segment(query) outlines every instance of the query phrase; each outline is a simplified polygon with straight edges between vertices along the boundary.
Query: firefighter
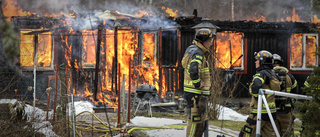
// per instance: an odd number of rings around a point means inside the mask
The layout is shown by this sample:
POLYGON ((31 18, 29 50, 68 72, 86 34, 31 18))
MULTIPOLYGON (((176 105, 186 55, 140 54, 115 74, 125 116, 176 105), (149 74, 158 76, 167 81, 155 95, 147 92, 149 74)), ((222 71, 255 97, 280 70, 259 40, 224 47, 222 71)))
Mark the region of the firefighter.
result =
MULTIPOLYGON (((273 58, 272 54, 268 51, 264 50, 262 50, 257 53, 254 54, 256 60, 255 63, 257 73, 253 76, 253 79, 249 87, 249 91, 252 96, 251 102, 250 105, 251 109, 251 113, 248 118, 247 117, 246 124, 242 128, 239 134, 239 137, 243 137, 241 136, 248 137, 255 137, 256 135, 257 112, 258 104, 258 98, 259 90, 260 88, 264 89, 268 89, 276 91, 280 91, 281 87, 281 81, 280 79, 272 69, 273 69, 273 58)), ((262 105, 261 118, 261 127, 260 134, 264 137, 272 137, 276 135, 273 129, 272 125, 268 116, 267 111, 265 105, 262 105)), ((272 114, 273 119, 276 119, 276 114, 275 97, 276 96, 267 94, 266 97, 267 102, 269 107, 272 114)))
MULTIPOLYGON (((278 96, 276 96, 275 100, 277 112, 277 118, 275 122, 278 129, 279 133, 282 137, 284 135, 288 136, 288 131, 292 126, 294 119, 295 119, 292 113, 294 108, 293 109, 293 105, 295 101, 294 99, 278 96)), ((274 63, 274 67, 273 69, 281 79, 282 81, 281 92, 293 93, 298 94, 298 89, 297 82, 293 75, 289 74, 287 68, 283 67, 283 61, 281 57, 277 54, 273 54, 274 63)))
POLYGON ((186 50, 184 56, 182 60, 182 65, 184 69, 184 97, 187 102, 188 109, 191 109, 191 113, 189 113, 189 120, 187 128, 187 134, 186 132, 187 137, 197 137, 202 136, 206 126, 205 123, 207 115, 206 108, 208 97, 210 94, 211 80, 210 78, 209 65, 207 61, 211 44, 212 46, 216 35, 209 29, 204 28, 197 31, 194 39, 192 43, 193 45, 189 46, 186 50))

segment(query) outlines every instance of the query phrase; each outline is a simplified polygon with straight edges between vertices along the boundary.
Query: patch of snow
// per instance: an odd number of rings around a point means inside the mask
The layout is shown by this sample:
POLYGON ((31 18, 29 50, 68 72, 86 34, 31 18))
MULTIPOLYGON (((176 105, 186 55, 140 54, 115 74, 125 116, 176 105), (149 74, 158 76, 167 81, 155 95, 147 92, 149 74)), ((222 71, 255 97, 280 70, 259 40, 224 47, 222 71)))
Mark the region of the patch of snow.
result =
MULTIPOLYGON (((75 111, 75 115, 77 115, 82 112, 84 111, 88 111, 94 113, 93 107, 95 106, 90 102, 86 101, 76 101, 78 102, 74 102, 75 111)), ((68 103, 69 109, 69 114, 71 117, 71 113, 72 111, 71 110, 72 106, 71 108, 71 103, 68 103)), ((89 115, 89 113, 83 113, 85 116, 85 114, 89 115)))
POLYGON ((181 120, 177 120, 165 118, 153 118, 137 116, 132 119, 131 118, 131 123, 135 124, 133 125, 142 126, 151 126, 156 127, 168 125, 177 124, 181 124, 184 122, 181 120))
POLYGON ((244 115, 240 114, 237 112, 229 108, 225 107, 221 107, 220 112, 220 114, 218 120, 224 120, 239 121, 246 121, 246 120, 248 116, 249 115, 244 115))

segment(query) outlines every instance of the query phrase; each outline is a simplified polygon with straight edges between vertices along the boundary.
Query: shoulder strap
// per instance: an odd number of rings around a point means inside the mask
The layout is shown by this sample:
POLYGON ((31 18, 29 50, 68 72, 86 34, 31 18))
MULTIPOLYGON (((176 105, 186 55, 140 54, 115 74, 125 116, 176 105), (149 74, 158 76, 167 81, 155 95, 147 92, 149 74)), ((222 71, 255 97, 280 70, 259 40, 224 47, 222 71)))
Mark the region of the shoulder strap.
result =
POLYGON ((261 73, 264 73, 262 74, 266 76, 265 82, 266 80, 267 85, 269 83, 271 78, 273 77, 278 80, 281 81, 280 77, 277 75, 276 75, 274 71, 268 70, 262 70, 261 73))

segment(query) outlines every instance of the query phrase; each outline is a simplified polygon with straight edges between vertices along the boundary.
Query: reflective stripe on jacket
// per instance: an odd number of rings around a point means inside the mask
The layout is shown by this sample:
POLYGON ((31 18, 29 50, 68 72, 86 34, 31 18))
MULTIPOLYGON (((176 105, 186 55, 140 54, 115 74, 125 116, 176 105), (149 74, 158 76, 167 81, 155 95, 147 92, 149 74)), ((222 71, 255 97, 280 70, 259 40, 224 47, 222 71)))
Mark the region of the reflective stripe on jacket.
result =
MULTIPOLYGON (((260 71, 255 74, 253 79, 252 82, 249 87, 249 91, 252 96, 251 103, 250 102, 251 109, 251 113, 257 113, 258 103, 257 96, 258 98, 259 90, 260 88, 265 89, 280 91, 281 88, 280 87, 281 83, 274 72, 270 70, 268 71, 263 71, 265 70, 261 71, 260 71)), ((276 112, 275 95, 267 94, 266 97, 266 99, 268 103, 269 108, 272 114, 276 112)), ((266 114, 267 113, 265 105, 263 105, 262 108, 262 114, 266 114)))

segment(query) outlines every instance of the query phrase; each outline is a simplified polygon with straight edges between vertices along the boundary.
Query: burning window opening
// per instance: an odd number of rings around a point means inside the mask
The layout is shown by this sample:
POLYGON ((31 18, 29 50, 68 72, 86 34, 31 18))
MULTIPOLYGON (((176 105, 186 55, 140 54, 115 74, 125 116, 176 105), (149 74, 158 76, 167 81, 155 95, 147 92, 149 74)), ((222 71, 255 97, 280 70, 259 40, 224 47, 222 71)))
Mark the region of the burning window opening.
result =
POLYGON ((25 29, 20 31, 20 63, 22 67, 33 67, 34 65, 34 55, 39 55, 35 58, 37 58, 37 63, 38 61, 37 67, 51 67, 52 65, 52 32, 43 32, 43 33, 31 35, 27 34, 29 33, 38 30, 31 30, 25 29), (37 54, 35 54, 35 42, 37 43, 37 48, 36 50, 37 54), (35 41, 35 35, 39 38, 35 41))
POLYGON ((318 63, 318 59, 315 54, 317 50, 316 50, 318 46, 318 35, 316 34, 304 34, 298 33, 300 34, 293 34, 291 35, 290 44, 291 50, 290 59, 290 69, 295 70, 308 69, 312 69, 312 67, 317 65, 318 63))
POLYGON ((225 32, 218 32, 217 35, 215 51, 216 56, 215 67, 224 69, 231 68, 243 70, 244 69, 243 64, 243 58, 241 58, 243 54, 243 38, 244 34, 239 32, 223 31, 225 32))
POLYGON ((143 33, 143 41, 142 45, 143 49, 141 55, 142 63, 142 67, 146 68, 153 67, 154 63, 152 63, 157 61, 156 54, 156 34, 154 33, 143 33))
POLYGON ((83 44, 82 59, 83 59, 82 62, 85 68, 89 67, 91 68, 95 67, 96 59, 96 43, 97 31, 95 30, 83 30, 82 33, 82 46, 83 44))

